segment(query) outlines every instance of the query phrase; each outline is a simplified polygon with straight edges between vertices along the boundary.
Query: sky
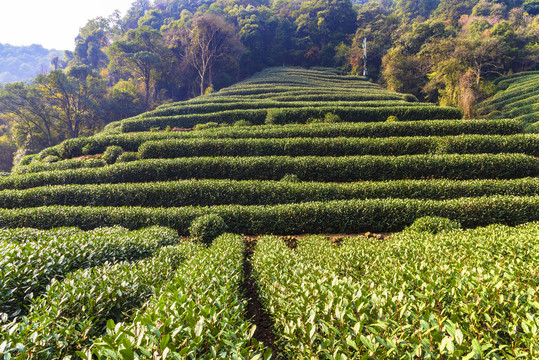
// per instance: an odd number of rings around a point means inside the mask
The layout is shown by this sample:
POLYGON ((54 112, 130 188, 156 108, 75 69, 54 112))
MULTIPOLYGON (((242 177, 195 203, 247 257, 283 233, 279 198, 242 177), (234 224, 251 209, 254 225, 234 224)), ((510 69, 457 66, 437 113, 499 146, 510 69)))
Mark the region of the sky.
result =
POLYGON ((78 33, 80 28, 84 26, 88 20, 101 16, 106 18, 117 9, 124 15, 134 0, 0 0, 0 43, 20 46, 24 45, 39 44, 48 49, 65 50, 74 50, 75 44, 74 40, 78 33))

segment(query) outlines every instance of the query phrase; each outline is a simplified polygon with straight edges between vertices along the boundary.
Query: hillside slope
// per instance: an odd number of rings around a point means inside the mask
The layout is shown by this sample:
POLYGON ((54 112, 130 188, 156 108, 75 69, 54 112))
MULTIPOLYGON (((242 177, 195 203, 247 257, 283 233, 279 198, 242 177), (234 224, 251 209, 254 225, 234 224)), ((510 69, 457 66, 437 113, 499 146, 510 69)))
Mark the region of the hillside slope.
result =
POLYGON ((136 228, 153 224, 173 227, 185 235, 192 220, 204 214, 217 213, 225 219, 230 231, 250 234, 273 233, 397 231, 424 215, 437 215, 452 218, 469 227, 499 222, 513 224, 538 220, 538 135, 522 134, 523 122, 516 120, 459 120, 459 110, 405 101, 409 96, 388 92, 359 78, 336 75, 328 70, 308 70, 293 68, 273 68, 237 85, 191 101, 167 105, 139 117, 112 124, 101 135, 70 140, 26 159, 14 169, 14 174, 0 180, 1 227, 30 226, 44 228, 59 226, 81 226, 85 228, 114 225, 136 228), (197 131, 155 131, 196 125, 197 131), (237 125, 209 128, 208 123, 233 124, 237 125), (241 126, 248 121, 254 124, 273 123, 269 125, 241 126), (197 129, 203 123, 207 129, 197 129))
POLYGON ((164 130, 167 126, 185 128, 190 128, 197 124, 211 122, 230 124, 240 120, 245 120, 255 125, 267 124, 303 123, 315 118, 323 118, 327 112, 338 115, 342 121, 353 122, 365 122, 384 121, 390 116, 395 116, 400 120, 439 119, 459 118, 463 115, 458 109, 436 107, 429 103, 418 103, 414 96, 394 93, 383 89, 378 85, 366 81, 362 77, 337 75, 333 71, 323 68, 316 70, 307 70, 296 68, 277 68, 267 69, 244 81, 214 93, 187 101, 163 105, 152 111, 139 116, 110 124, 105 128, 105 132, 126 132, 156 130, 164 130))
POLYGON ((478 106, 479 113, 483 115, 498 119, 505 118, 514 118, 526 122, 527 132, 539 132, 539 71, 528 71, 499 78, 496 82, 497 90, 496 94, 491 98, 486 100, 478 106))
POLYGON ((154 112, 110 126, 107 132, 93 137, 73 139, 24 160, 11 175, 0 179, 0 228, 29 227, 54 230, 0 229, 3 256, 0 260, 1 357, 8 358, 110 358, 283 359, 362 359, 427 358, 538 358, 537 323, 539 248, 539 134, 523 134, 525 121, 504 119, 484 120, 441 119, 437 116, 459 117, 459 111, 401 100, 407 96, 387 92, 358 78, 349 78, 318 70, 272 69, 224 91, 188 102, 164 106, 154 112), (398 232, 387 238, 381 235, 342 236, 367 232, 398 232), (156 131, 196 125, 194 130, 156 131), (209 127, 209 121, 236 125, 209 127), (279 124, 247 126, 247 120, 256 124, 270 122, 279 124), (196 244, 177 235, 189 235, 196 244))

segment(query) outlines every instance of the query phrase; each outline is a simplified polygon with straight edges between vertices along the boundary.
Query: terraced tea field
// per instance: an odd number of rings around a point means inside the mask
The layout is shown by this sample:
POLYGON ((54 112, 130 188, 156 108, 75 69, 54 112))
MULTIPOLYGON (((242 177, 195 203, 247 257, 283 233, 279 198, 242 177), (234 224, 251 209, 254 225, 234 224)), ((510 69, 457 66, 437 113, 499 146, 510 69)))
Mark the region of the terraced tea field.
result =
POLYGON ((3 246, 2 271, 0 353, 6 358, 26 358, 201 359, 396 359, 427 358, 462 359, 539 357, 539 315, 537 250, 539 246, 539 135, 523 132, 528 123, 522 119, 463 120, 459 110, 418 103, 413 96, 392 93, 358 77, 337 75, 332 71, 272 67, 232 87, 188 101, 164 105, 151 112, 111 124, 97 136, 67 140, 36 155, 24 158, 10 176, 0 177, 0 223, 3 246), (195 234, 195 224, 221 218, 227 231, 208 247, 181 237, 195 234), (316 234, 356 234, 336 243, 316 234), (395 233, 386 240, 358 235, 366 232, 395 233), (256 244, 246 243, 240 234, 260 237, 256 244), (293 245, 279 235, 294 236, 293 245))
POLYGON ((537 133, 539 126, 539 72, 535 71, 518 73, 497 79, 497 93, 491 98, 480 104, 479 108, 479 112, 492 118, 513 118, 521 120, 527 123, 527 131, 537 133))

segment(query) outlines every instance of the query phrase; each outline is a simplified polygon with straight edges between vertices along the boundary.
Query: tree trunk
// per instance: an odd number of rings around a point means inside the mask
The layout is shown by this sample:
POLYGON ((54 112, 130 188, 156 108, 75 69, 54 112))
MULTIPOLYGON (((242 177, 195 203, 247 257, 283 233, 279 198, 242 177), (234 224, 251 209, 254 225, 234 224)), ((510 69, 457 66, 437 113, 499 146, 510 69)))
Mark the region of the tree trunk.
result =
POLYGON ((204 95, 204 85, 205 77, 205 73, 200 73, 200 91, 201 89, 200 95, 204 95))

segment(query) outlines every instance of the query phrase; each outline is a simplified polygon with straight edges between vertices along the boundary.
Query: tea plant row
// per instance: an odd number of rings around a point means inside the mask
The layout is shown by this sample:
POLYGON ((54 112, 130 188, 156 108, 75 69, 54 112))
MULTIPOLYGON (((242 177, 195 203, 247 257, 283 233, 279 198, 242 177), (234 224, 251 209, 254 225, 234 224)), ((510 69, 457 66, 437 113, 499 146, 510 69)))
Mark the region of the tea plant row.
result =
POLYGON ((93 343, 87 352, 77 352, 82 358, 92 359, 92 353, 99 359, 170 358, 216 359, 267 359, 271 353, 252 337, 254 328, 245 315, 247 305, 240 288, 244 280, 243 265, 244 248, 242 236, 226 234, 215 240, 211 247, 196 254, 181 265, 176 274, 158 294, 152 298, 144 311, 138 313, 132 321, 115 323, 111 320, 107 325, 107 333, 93 343))
MULTIPOLYGON (((518 134, 516 135, 498 136, 468 135, 433 137, 394 137, 377 139, 369 138, 299 138, 277 139, 183 139, 152 141, 146 142, 139 147, 138 151, 141 158, 167 158, 209 156, 338 156, 369 155, 394 156, 424 154, 440 154, 451 153, 455 154, 504 153, 522 153, 535 156, 539 156, 539 134, 518 134)), ((28 172, 34 169, 29 168, 28 172)))
MULTIPOLYGON (((87 268, 100 265, 106 262, 113 263, 123 261, 131 261, 150 256, 159 248, 166 245, 177 243, 179 239, 176 232, 158 227, 129 232, 125 228, 98 229, 88 232, 69 230, 59 234, 54 232, 37 237, 36 241, 19 242, 20 236, 8 237, 3 238, 1 242, 2 250, 2 258, 0 258, 0 312, 12 317, 25 312, 30 299, 44 292, 52 279, 61 279, 67 274, 79 268, 87 268)), ((98 228, 103 225, 99 225, 92 228, 98 228)), ((2 227, 15 227, 7 225, 2 227)), ((27 226, 37 228, 40 226, 27 226)))
POLYGON ((190 128, 198 124, 214 122, 231 124, 241 120, 246 120, 255 125, 265 124, 278 124, 305 123, 312 118, 322 118, 329 113, 338 115, 343 122, 377 122, 384 121, 390 116, 395 116, 400 120, 447 119, 458 119, 462 117, 462 112, 455 108, 431 106, 407 106, 355 107, 342 107, 334 106, 318 107, 314 105, 297 109, 278 108, 272 109, 228 110, 219 112, 200 114, 163 116, 159 117, 135 118, 123 120, 117 123, 111 123, 104 128, 104 133, 111 133, 119 131, 124 133, 142 131, 148 131, 153 128, 164 130, 167 126, 185 128, 190 128))
POLYGON ((84 155, 98 154, 102 153, 110 146, 120 146, 124 151, 135 152, 144 142, 168 139, 211 138, 230 138, 234 139, 247 138, 260 138, 265 139, 307 137, 317 138, 354 137, 362 138, 372 137, 376 138, 410 136, 452 136, 464 134, 509 135, 522 133, 524 124, 520 121, 503 119, 505 120, 436 120, 360 123, 314 124, 307 126, 300 124, 294 124, 282 126, 234 127, 225 127, 185 132, 150 132, 108 135, 99 135, 66 140, 59 145, 46 149, 34 157, 27 157, 23 160, 21 165, 27 165, 27 161, 40 161, 49 156, 56 156, 61 159, 68 159, 84 155))
POLYGON ((12 209, 56 205, 79 206, 130 206, 163 207, 205 206, 233 204, 244 205, 265 205, 322 201, 382 198, 392 198, 429 199, 438 200, 465 197, 473 197, 499 195, 532 196, 539 194, 539 180, 535 178, 504 180, 450 180, 444 179, 422 180, 405 180, 374 182, 335 183, 251 180, 238 181, 230 180, 187 180, 164 182, 104 184, 64 185, 38 187, 24 190, 5 190, 0 192, 0 208, 12 209))
POLYGON ((230 232, 248 234, 340 233, 356 233, 368 231, 391 232, 400 230, 413 223, 415 219, 425 216, 441 216, 460 221, 466 228, 496 223, 502 223, 512 225, 539 220, 538 216, 539 196, 520 197, 512 196, 489 196, 443 200, 407 199, 383 199, 345 200, 274 205, 223 205, 204 207, 153 208, 141 207, 74 207, 56 206, 7 210, 0 210, 0 227, 30 227, 46 229, 62 226, 76 226, 87 229, 105 226, 119 225, 131 229, 141 228, 154 224, 173 228, 183 235, 187 235, 192 221, 198 217, 209 214, 217 214, 223 218, 230 232))
POLYGON ((321 358, 347 359, 388 358, 404 359, 421 358, 457 359, 504 358, 534 358, 539 356, 537 337, 539 298, 536 290, 539 280, 536 275, 539 232, 538 222, 514 228, 498 225, 466 231, 456 230, 435 235, 425 232, 406 231, 387 241, 359 238, 347 240, 337 249, 323 238, 308 238, 300 241, 296 254, 275 237, 265 237, 258 242, 253 259, 253 270, 265 308, 270 313, 281 354, 288 358, 300 359, 321 358))
POLYGON ((181 264, 201 250, 201 246, 190 242, 178 245, 162 247, 156 251, 154 256, 137 262, 107 263, 101 266, 76 271, 69 274, 62 280, 55 279, 49 284, 46 292, 42 296, 31 300, 29 313, 24 317, 4 325, 0 337, 3 349, 0 353, 10 354, 12 358, 23 359, 34 356, 44 359, 55 359, 74 356, 75 352, 91 345, 92 341, 105 332, 107 321, 112 320, 117 322, 127 320, 173 277, 177 276, 176 271, 181 264))
POLYGON ((207 157, 164 159, 148 159, 111 165, 99 168, 87 168, 57 171, 47 171, 0 178, 0 190, 9 189, 23 189, 48 185, 86 184, 161 181, 195 178, 199 179, 270 180, 279 180, 288 174, 294 174, 302 181, 349 182, 364 180, 391 180, 436 178, 459 179, 504 179, 536 176, 539 172, 539 158, 522 154, 480 154, 466 155, 444 154, 434 155, 379 156, 307 157, 270 156, 264 157, 207 157))

